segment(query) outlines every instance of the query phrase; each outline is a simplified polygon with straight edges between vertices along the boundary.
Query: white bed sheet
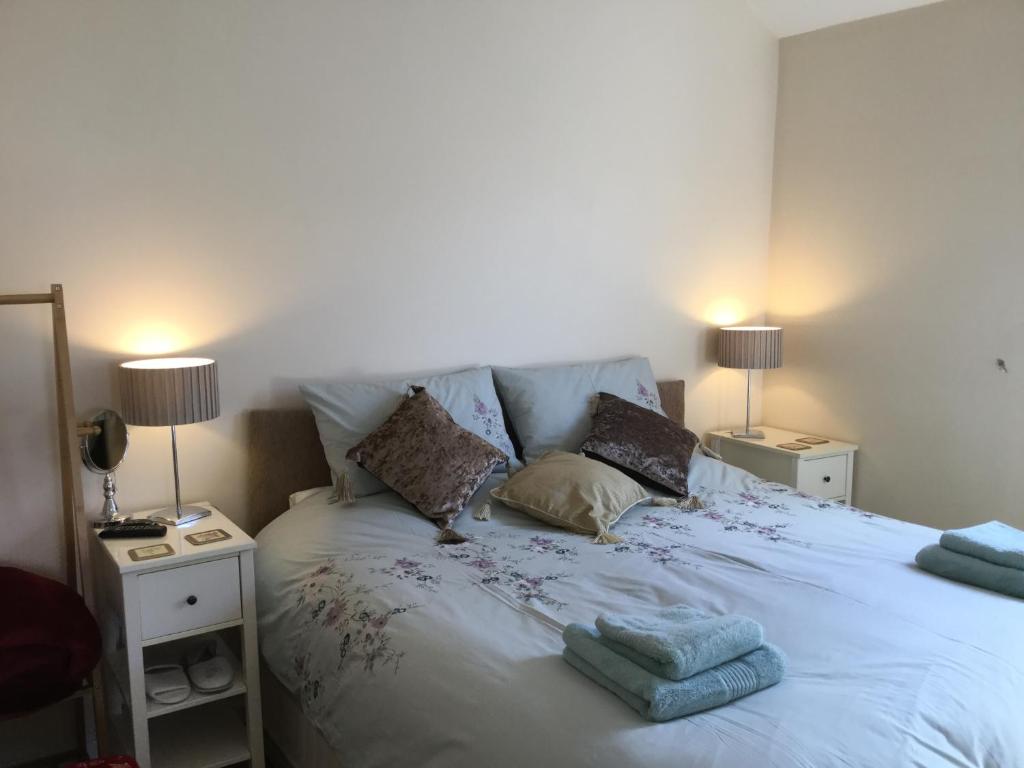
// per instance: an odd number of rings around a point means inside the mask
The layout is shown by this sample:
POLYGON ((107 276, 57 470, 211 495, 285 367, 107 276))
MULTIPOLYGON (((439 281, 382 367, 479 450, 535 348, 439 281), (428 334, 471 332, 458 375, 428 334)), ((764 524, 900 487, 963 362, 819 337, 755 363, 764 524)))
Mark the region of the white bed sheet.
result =
MULTIPOLYGON (((553 528, 494 503, 491 522, 476 521, 466 511, 455 526, 474 540, 464 545, 435 545, 436 528, 393 494, 372 495, 347 508, 327 504, 328 489, 302 500, 261 532, 256 556, 261 648, 268 667, 297 700, 345 766, 716 766, 728 768, 759 766, 1024 766, 1024 602, 939 579, 911 565, 917 549, 938 539, 936 531, 805 496, 701 456, 690 480, 708 508, 698 512, 640 506, 626 514, 614 529, 625 542, 607 547, 553 528), (787 652, 791 670, 780 685, 724 707, 670 723, 652 724, 561 661, 560 628, 572 621, 591 622, 601 611, 637 611, 682 602, 713 612, 743 613, 763 623, 769 639, 787 652)), ((502 478, 496 475, 473 500, 474 508, 502 478)))

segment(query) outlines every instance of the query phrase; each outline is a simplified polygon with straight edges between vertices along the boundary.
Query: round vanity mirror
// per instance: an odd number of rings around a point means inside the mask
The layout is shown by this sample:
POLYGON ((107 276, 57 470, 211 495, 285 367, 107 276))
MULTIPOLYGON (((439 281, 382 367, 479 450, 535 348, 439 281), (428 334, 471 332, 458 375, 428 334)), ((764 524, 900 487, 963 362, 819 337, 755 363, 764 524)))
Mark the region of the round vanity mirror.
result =
POLYGON ((128 517, 119 513, 115 499, 116 489, 113 473, 124 459, 128 445, 127 429, 123 418, 115 411, 107 409, 98 412, 80 427, 82 460, 90 471, 105 475, 103 486, 104 493, 103 520, 105 524, 120 523, 128 517))
POLYGON ((128 436, 125 423, 120 415, 112 410, 101 410, 86 423, 93 428, 91 434, 83 436, 81 447, 83 460, 89 470, 100 474, 106 474, 114 471, 123 461, 128 445, 128 436))

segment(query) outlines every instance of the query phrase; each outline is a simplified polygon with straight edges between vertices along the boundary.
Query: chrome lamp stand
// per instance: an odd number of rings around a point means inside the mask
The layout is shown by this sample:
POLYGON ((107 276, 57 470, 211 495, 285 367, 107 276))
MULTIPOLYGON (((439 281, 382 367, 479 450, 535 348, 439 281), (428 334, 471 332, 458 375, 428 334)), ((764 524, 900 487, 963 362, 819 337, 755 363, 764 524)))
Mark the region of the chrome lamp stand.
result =
POLYGON ((171 510, 170 506, 152 515, 148 518, 166 525, 177 526, 187 524, 211 515, 210 510, 205 508, 192 505, 182 506, 180 493, 178 459, 177 454, 175 425, 171 424, 173 466, 176 504, 174 508, 175 516, 168 514, 171 510))
POLYGON ((741 432, 734 430, 731 433, 733 437, 749 439, 764 439, 765 435, 763 431, 751 429, 750 421, 751 405, 751 369, 747 368, 746 414, 745 429, 741 432))

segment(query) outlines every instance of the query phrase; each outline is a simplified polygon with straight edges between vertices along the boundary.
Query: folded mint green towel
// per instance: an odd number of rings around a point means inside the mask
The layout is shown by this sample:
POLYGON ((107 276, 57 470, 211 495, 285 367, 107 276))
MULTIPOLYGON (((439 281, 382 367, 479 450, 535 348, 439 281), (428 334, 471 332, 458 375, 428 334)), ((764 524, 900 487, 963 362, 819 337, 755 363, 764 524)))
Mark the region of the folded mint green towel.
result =
POLYGON ((943 577, 1020 598, 1024 598, 1024 570, 994 564, 977 558, 951 551, 939 545, 928 545, 916 555, 916 562, 922 569, 943 577))
POLYGON ((562 633, 566 645, 562 658, 586 676, 617 695, 646 718, 658 722, 674 719, 719 706, 778 683, 785 672, 785 658, 780 650, 768 643, 737 659, 715 667, 681 681, 669 681, 654 675, 612 651, 598 640, 599 633, 596 628, 571 623, 562 633))
POLYGON ((683 604, 654 611, 642 616, 603 614, 595 622, 600 633, 599 642, 659 677, 674 680, 682 680, 743 655, 761 646, 764 640, 761 624, 747 617, 731 615, 713 617, 683 604))
POLYGON ((1024 532, 997 521, 990 522, 966 528, 947 531, 940 536, 940 545, 948 550, 981 559, 997 565, 1024 570, 1024 532))

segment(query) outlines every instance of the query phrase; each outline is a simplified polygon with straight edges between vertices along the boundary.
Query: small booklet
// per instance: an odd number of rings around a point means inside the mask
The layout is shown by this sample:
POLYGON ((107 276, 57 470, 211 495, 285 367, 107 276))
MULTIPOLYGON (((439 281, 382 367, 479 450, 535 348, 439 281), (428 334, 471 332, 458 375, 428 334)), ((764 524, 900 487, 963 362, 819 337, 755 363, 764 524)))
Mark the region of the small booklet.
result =
POLYGON ((166 544, 157 544, 133 549, 128 551, 129 557, 135 562, 173 555, 174 551, 170 545, 166 544))
POLYGON ((806 450, 811 449, 809 445, 801 443, 779 443, 778 447, 788 450, 795 451, 806 450))
POLYGON ((809 436, 805 437, 797 438, 797 442, 804 443, 808 445, 820 445, 829 443, 830 441, 826 439, 818 437, 813 437, 809 436))
POLYGON ((185 538, 191 545, 199 546, 229 539, 232 536, 222 529, 212 529, 209 530, 186 535, 185 538))

